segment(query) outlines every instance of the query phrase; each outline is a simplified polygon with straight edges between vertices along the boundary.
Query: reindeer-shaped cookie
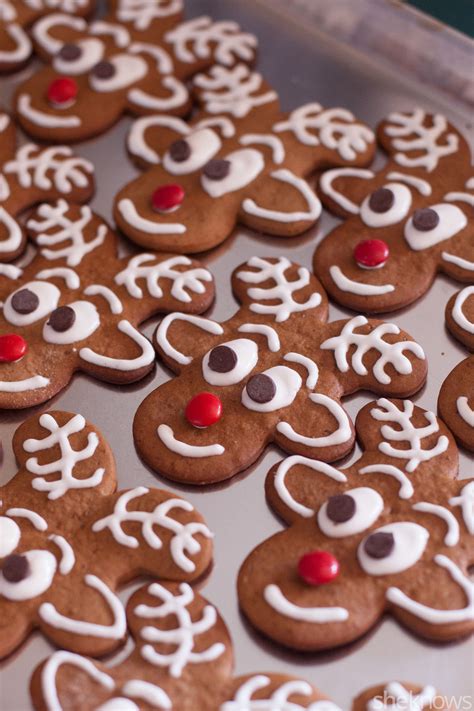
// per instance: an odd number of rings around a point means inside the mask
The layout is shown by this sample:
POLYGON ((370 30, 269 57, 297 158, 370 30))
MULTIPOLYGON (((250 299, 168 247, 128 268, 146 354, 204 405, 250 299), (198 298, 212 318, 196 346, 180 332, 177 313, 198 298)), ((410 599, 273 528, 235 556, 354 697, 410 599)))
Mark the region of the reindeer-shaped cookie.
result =
POLYGON ((214 288, 211 274, 198 263, 186 257, 147 253, 121 258, 117 257, 117 238, 104 221, 86 206, 68 205, 63 199, 54 205, 42 204, 27 223, 28 231, 40 249, 24 271, 6 264, 0 272, 0 298, 3 303, 0 319, 0 408, 21 408, 45 402, 68 384, 76 370, 80 370, 102 380, 114 383, 130 383, 139 379, 152 369, 155 360, 152 345, 135 327, 154 314, 173 311, 177 308, 189 313, 203 312, 213 302, 214 288))
POLYGON ((388 611, 413 632, 436 641, 454 640, 474 630, 474 587, 468 576, 468 568, 474 561, 474 479, 455 481, 458 470, 458 452, 451 433, 433 413, 414 406, 410 400, 388 400, 383 398, 363 407, 356 420, 356 427, 364 453, 353 465, 341 470, 324 463, 297 456, 288 457, 271 469, 266 482, 267 497, 271 505, 290 527, 263 542, 247 557, 239 572, 238 591, 241 608, 254 626, 275 641, 296 649, 307 650, 327 649, 358 639, 388 611))
POLYGON ((75 155, 69 146, 39 147, 31 143, 16 147, 16 134, 12 120, 6 113, 0 112, 0 262, 10 261, 19 255, 24 249, 26 242, 23 231, 16 218, 23 211, 40 202, 65 197, 76 202, 84 202, 90 198, 94 189, 93 173, 94 169, 92 163, 75 155))
POLYGON ((195 78, 194 93, 202 109, 189 125, 172 117, 156 116, 137 121, 130 133, 128 144, 130 152, 141 164, 152 165, 151 169, 121 189, 115 199, 114 217, 121 230, 137 243, 162 249, 194 253, 209 249, 223 242, 238 223, 278 236, 292 236, 300 234, 316 222, 321 212, 321 203, 305 179, 315 170, 332 166, 367 165, 373 158, 375 144, 373 132, 349 111, 341 108, 324 109, 316 102, 304 105, 287 114, 280 113, 277 95, 260 75, 241 63, 232 68, 217 66, 195 78))
POLYGON ((354 169, 329 171, 322 175, 319 185, 322 200, 332 210, 347 219, 323 240, 316 250, 314 258, 314 270, 331 296, 341 304, 362 312, 387 312, 406 306, 420 297, 428 290, 438 272, 443 272, 461 282, 472 282, 474 275, 474 179, 469 148, 463 136, 440 114, 431 115, 419 108, 410 113, 392 113, 379 125, 378 136, 381 147, 388 153, 388 161, 379 172, 354 169))
POLYGON ((153 469, 174 480, 197 484, 223 481, 252 464, 272 440, 286 451, 331 461, 339 459, 351 450, 354 439, 352 423, 341 405, 341 398, 360 389, 368 389, 378 393, 405 396, 419 389, 427 376, 423 349, 395 325, 362 317, 327 323, 327 298, 321 286, 308 270, 290 262, 285 257, 266 259, 254 257, 233 272, 232 281, 234 293, 242 305, 233 317, 221 324, 209 319, 177 313, 166 316, 157 329, 155 342, 158 352, 179 376, 155 389, 140 405, 134 419, 134 437, 139 453, 153 469))
POLYGON ((215 62, 230 66, 237 61, 253 61, 257 38, 242 31, 234 22, 213 22, 209 17, 201 17, 179 24, 182 3, 174 0, 141 4, 128 0, 110 1, 110 12, 105 18, 88 24, 82 18, 59 14, 50 15, 34 25, 33 35, 39 52, 49 64, 35 73, 18 87, 14 102, 17 117, 24 129, 36 137, 57 141, 77 141, 103 133, 126 112, 141 115, 159 111, 184 116, 190 109, 190 97, 185 82, 192 74, 206 69, 215 62))
POLYGON ((0 0, 0 73, 21 68, 29 58, 32 52, 32 44, 29 36, 28 29, 33 22, 44 15, 57 11, 68 13, 78 16, 85 16, 92 10, 95 4, 95 0, 0 0))
MULTIPOLYGON (((150 708, 171 711, 305 711, 340 711, 339 707, 306 681, 281 674, 254 673, 232 679, 232 645, 226 626, 215 608, 187 584, 175 585, 154 583, 140 589, 132 595, 127 605, 127 622, 136 645, 128 658, 120 664, 110 667, 82 656, 64 651, 55 652, 36 669, 32 677, 31 692, 34 708, 38 711, 71 711, 79 709, 83 711, 136 711, 150 708)), ((353 711, 384 711, 387 707, 393 711, 421 711, 425 709, 447 709, 443 699, 432 686, 422 687, 392 682, 367 689, 354 702, 353 711), (416 706, 408 705, 411 700, 416 706)))
MULTIPOLYGON (((449 374, 444 381, 441 387, 438 400, 438 408, 441 415, 452 431, 459 443, 470 451, 474 451, 474 355, 471 355, 457 365, 449 374)), ((474 351, 474 286, 468 286, 452 296, 447 304, 445 313, 446 325, 451 334, 467 347, 468 351, 474 351)))
POLYGON ((18 429, 12 441, 20 471, 0 490, 0 656, 5 656, 18 647, 34 628, 38 628, 59 647, 96 656, 112 651, 123 641, 126 633, 125 611, 115 592, 117 587, 144 574, 171 581, 191 582, 206 570, 212 559, 211 533, 191 504, 179 497, 161 490, 143 487, 116 492, 115 466, 112 452, 100 432, 79 414, 54 411, 27 419, 18 429))

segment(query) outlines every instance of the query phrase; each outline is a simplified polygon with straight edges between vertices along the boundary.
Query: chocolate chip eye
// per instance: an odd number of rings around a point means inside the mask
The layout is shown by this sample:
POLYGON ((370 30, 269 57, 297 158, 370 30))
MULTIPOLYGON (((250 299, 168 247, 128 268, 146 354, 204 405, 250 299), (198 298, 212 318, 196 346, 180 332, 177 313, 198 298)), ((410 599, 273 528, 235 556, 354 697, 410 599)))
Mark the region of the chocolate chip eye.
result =
POLYGON ((274 380, 267 375, 262 373, 254 375, 250 378, 246 386, 247 393, 251 400, 257 403, 262 404, 270 402, 276 394, 276 386, 274 380))
POLYGON ((4 560, 2 568, 2 574, 5 580, 11 583, 17 583, 22 581, 29 575, 30 567, 28 560, 25 555, 11 554, 4 560))
POLYGON ((12 308, 18 313, 23 315, 33 313, 38 307, 40 302, 38 296, 32 291, 26 288, 24 288, 17 292, 12 296, 11 303, 12 308))
POLYGON ((92 69, 92 73, 96 78, 101 79, 108 79, 114 76, 116 72, 114 65, 110 62, 104 60, 96 64, 92 69))
POLYGON ((210 352, 208 364, 211 370, 218 373, 227 373, 233 370, 237 363, 237 356, 234 350, 227 346, 222 345, 216 347, 210 352))
POLYGON ((78 45, 71 43, 65 43, 61 48, 58 55, 62 60, 67 62, 76 60, 80 58, 82 54, 82 49, 78 45))
POLYGON ((191 148, 188 142, 184 138, 176 141, 171 145, 169 150, 170 156, 175 162, 184 162, 190 157, 191 153, 191 148))
POLYGON ((70 306, 61 306, 53 311, 47 323, 55 332, 63 333, 72 327, 76 319, 75 311, 70 306))
POLYGON ((426 231, 430 231, 436 228, 439 223, 440 219, 438 213, 431 208, 424 208, 415 210, 412 220, 413 226, 419 231, 425 232, 426 231))
POLYGON ((364 543, 364 551, 370 558, 381 559, 388 557, 394 549, 395 541, 393 534, 389 532, 376 532, 368 536, 368 537, 364 543))
POLYGON ((385 188, 379 188, 372 193, 369 200, 369 206, 372 211, 376 213, 383 213, 388 212, 393 205, 395 199, 394 194, 391 189, 385 188))
POLYGON ((222 180, 229 174, 231 164, 229 160, 221 159, 213 159, 208 162, 204 167, 203 172, 208 179, 217 181, 222 180))
POLYGON ((330 497, 327 502, 326 513, 328 518, 334 523, 343 523, 349 521, 354 516, 356 509, 356 503, 353 497, 347 494, 343 494, 330 497))

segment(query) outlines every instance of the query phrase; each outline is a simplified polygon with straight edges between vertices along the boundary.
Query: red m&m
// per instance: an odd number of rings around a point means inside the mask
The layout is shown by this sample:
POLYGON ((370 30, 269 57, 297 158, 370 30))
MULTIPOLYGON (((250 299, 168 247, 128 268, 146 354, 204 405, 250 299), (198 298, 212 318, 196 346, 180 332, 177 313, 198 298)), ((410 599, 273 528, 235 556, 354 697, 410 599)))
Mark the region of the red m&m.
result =
POLYGON ((185 193, 183 188, 177 184, 167 184, 156 189, 153 193, 151 199, 151 203, 152 207, 156 212, 165 213, 174 211, 180 206, 184 199, 185 193))
POLYGON ((354 259, 361 268, 372 269, 383 266, 389 257, 389 247, 383 240, 377 239, 369 239, 361 241, 357 244, 354 250, 354 259))
POLYGON ((298 574, 307 584, 315 586, 325 584, 330 582, 336 578, 339 572, 339 562, 331 553, 321 550, 316 550, 303 555, 299 561, 298 566, 298 574))
POLYGON ((222 417, 222 401, 215 395, 208 392, 201 392, 190 400, 187 405, 184 414, 189 423, 195 427, 200 428, 205 428, 217 422, 222 417))
POLYGON ((52 81, 47 90, 47 99, 51 105, 65 108, 73 103, 77 96, 78 92, 78 87, 77 83, 74 79, 67 77, 60 77, 52 81))
POLYGON ((24 356, 28 349, 27 343, 22 336, 15 334, 8 334, 0 336, 0 362, 14 362, 19 360, 24 356))

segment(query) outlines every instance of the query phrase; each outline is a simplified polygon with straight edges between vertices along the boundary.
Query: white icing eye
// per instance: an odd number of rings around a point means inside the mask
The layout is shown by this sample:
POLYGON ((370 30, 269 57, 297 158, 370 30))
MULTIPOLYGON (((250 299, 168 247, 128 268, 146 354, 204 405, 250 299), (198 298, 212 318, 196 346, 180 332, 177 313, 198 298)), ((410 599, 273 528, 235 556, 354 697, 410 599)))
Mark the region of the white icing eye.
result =
POLYGON ((16 522, 8 517, 0 516, 0 558, 10 555, 15 549, 20 541, 21 535, 20 529, 16 522))
POLYGON ((412 203, 412 197, 410 189, 407 186, 400 183, 388 183, 366 197, 361 206, 360 211, 361 218, 366 225, 370 227, 381 227, 394 224, 404 219, 408 213, 412 203))
POLYGON ((251 372, 257 363, 258 359, 258 349, 256 344, 253 340, 243 338, 227 342, 215 347, 204 356, 202 363, 202 368, 203 376, 207 383, 218 386, 226 386, 235 384, 239 382, 251 372))
POLYGON ((2 561, 2 568, 0 572, 0 594, 10 600, 18 601, 31 599, 42 594, 51 586, 56 570, 57 564, 55 556, 48 551, 40 550, 32 550, 18 555, 14 554, 9 556, 2 561))
POLYGON ((169 173, 178 175, 190 173, 200 169, 218 152, 221 146, 221 141, 217 133, 208 128, 203 128, 195 131, 176 141, 171 145, 169 150, 163 155, 163 166, 169 173))
POLYGON ((242 393, 242 404, 248 409, 259 412, 271 412, 289 406, 294 400, 302 384, 301 376, 294 370, 285 366, 275 366, 263 372, 252 376, 247 383, 242 393))
POLYGON ((93 90, 99 92, 114 92, 125 88, 141 80, 148 72, 148 66, 145 60, 141 57, 124 54, 120 54, 103 61, 99 62, 92 68, 89 80, 90 85, 93 90))
POLYGON ((89 72, 102 59, 104 52, 104 48, 103 44, 99 39, 93 38, 80 40, 75 43, 65 43, 53 61, 53 67, 58 73, 66 75, 77 75, 89 72))
POLYGON ((425 549, 429 536, 428 530, 418 524, 410 522, 399 522, 384 526, 374 531, 361 542, 358 549, 358 558, 361 566, 368 575, 378 576, 402 572, 415 564, 421 557, 425 549))
POLYGON ((100 326, 100 317, 95 305, 86 301, 77 301, 66 306, 62 306, 56 309, 51 313, 50 317, 43 327, 43 337, 46 342, 64 345, 73 343, 87 338, 100 326))
POLYGON ((467 218, 464 212, 456 205, 441 203, 422 209, 416 210, 406 224, 404 232, 406 240, 411 248, 415 250, 422 250, 433 246, 453 236, 464 229, 467 224, 467 218))
POLYGON ((347 491, 343 494, 332 496, 320 507, 317 518, 320 529, 327 536, 333 538, 340 538, 353 535, 361 532, 372 526, 383 510, 384 504, 383 500, 379 493, 370 487, 359 487, 347 491))
POLYGON ((201 177, 201 183, 203 188, 211 197, 216 198, 220 197, 230 192, 239 190, 253 181, 264 168, 264 160, 261 153, 253 149, 243 149, 232 152, 223 159, 218 159, 209 161, 204 168, 201 177))
POLYGON ((44 318, 52 311, 56 308, 60 297, 60 290, 54 285, 46 282, 34 281, 26 284, 9 296, 5 302, 3 309, 5 319, 10 323, 16 326, 26 326, 44 318))

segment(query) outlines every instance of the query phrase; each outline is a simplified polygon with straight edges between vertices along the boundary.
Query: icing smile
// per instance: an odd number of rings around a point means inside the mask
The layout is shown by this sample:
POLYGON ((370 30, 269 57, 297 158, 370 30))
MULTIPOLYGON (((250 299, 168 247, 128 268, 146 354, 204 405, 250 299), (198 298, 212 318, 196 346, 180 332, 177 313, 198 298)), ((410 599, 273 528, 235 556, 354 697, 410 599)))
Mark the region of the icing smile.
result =
POLYGON ((49 378, 39 375, 21 380, 7 381, 0 381, 0 392, 8 392, 13 393, 39 389, 46 387, 50 382, 49 378))
POLYGON ((320 624, 320 623, 341 622, 347 620, 349 616, 347 609, 340 607, 302 607, 289 601, 278 586, 274 584, 266 585, 264 592, 264 597, 267 603, 275 610, 281 614, 292 618, 301 621, 320 624))
POLYGON ((46 113, 32 106, 31 97, 27 94, 21 94, 18 100, 18 112, 29 121, 36 125, 51 128, 72 128, 80 126, 82 124, 80 117, 74 115, 62 116, 55 114, 46 113))
POLYGON ((187 231, 185 225, 178 223, 161 223, 146 219, 139 214, 133 202, 129 199, 121 199, 118 204, 118 210, 125 221, 133 228, 153 234, 182 234, 187 231))
POLYGON ((225 451, 225 449, 221 444, 199 445, 191 445, 176 439, 173 430, 167 424, 160 424, 157 430, 158 437, 168 449, 183 456, 202 457, 206 457, 222 455, 225 451))

